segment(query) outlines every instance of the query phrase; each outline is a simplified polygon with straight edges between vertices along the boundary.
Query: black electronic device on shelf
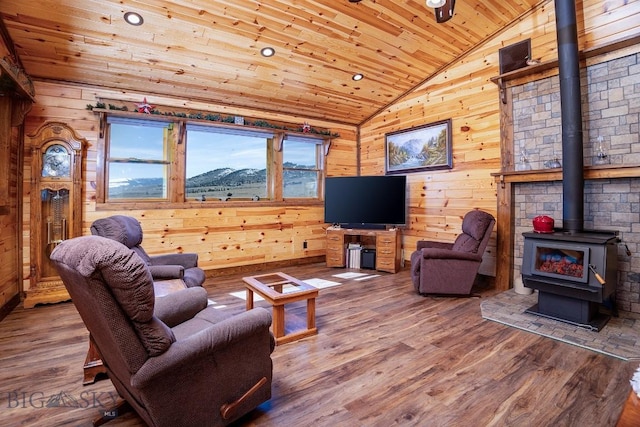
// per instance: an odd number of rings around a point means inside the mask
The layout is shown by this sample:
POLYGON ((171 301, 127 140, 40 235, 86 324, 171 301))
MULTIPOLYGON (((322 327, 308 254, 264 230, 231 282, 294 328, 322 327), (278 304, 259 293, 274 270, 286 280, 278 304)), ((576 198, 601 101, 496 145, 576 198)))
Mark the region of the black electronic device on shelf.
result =
POLYGON ((343 228, 370 229, 384 229, 389 226, 393 227, 406 224, 406 175, 394 175, 392 176, 369 176, 329 177, 325 178, 325 203, 324 218, 326 223, 337 225, 343 228))

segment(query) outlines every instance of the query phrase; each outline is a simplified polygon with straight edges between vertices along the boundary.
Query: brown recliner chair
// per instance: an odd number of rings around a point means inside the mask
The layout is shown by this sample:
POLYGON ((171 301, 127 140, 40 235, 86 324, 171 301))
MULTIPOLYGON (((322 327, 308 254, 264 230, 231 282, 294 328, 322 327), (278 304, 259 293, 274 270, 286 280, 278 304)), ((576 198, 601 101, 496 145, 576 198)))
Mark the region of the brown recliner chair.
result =
POLYGON ((151 273, 155 281, 174 279, 182 279, 187 287, 202 286, 206 278, 203 270, 197 266, 199 256, 195 253, 178 253, 149 256, 141 246, 143 238, 143 232, 139 221, 135 218, 123 215, 115 215, 94 221, 90 228, 92 234, 112 239, 121 243, 133 250, 149 265, 151 273))
POLYGON ((423 295, 432 294, 455 295, 470 295, 485 250, 490 238, 495 222, 494 217, 488 213, 478 210, 474 210, 467 213, 463 219, 462 226, 462 232, 453 243, 422 241, 417 241, 417 250, 411 254, 411 277, 416 291, 423 295))
POLYGON ((276 345, 270 330, 271 314, 261 307, 235 315, 226 314, 212 306, 208 307, 205 288, 188 288, 171 295, 187 294, 197 297, 183 302, 178 310, 176 304, 166 304, 170 311, 160 319, 154 309, 153 281, 148 267, 136 253, 116 241, 98 236, 83 236, 64 241, 51 253, 51 258, 75 305, 101 354, 109 376, 117 391, 143 419, 150 426, 219 426, 229 424, 271 397, 272 369, 271 353, 276 345))

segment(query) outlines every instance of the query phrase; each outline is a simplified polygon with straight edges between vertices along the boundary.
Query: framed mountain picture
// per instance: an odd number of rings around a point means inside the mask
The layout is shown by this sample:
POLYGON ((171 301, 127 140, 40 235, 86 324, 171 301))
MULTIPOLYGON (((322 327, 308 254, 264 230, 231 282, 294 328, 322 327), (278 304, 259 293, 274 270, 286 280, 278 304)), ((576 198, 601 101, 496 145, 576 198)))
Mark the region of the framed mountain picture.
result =
POLYGON ((412 128, 385 134, 386 174, 415 172, 432 169, 452 169, 451 119, 412 128))

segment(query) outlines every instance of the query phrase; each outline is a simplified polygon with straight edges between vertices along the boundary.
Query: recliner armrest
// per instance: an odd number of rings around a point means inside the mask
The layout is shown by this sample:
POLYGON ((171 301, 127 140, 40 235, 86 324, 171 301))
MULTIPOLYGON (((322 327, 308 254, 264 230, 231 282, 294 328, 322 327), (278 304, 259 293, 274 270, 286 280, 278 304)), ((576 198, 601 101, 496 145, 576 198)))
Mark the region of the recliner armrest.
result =
POLYGON ((428 259, 450 259, 480 262, 482 261, 482 256, 475 253, 471 253, 455 251, 444 249, 426 248, 421 250, 423 258, 428 259))
POLYGON ((150 265, 149 269, 154 280, 171 279, 182 279, 184 276, 184 267, 180 265, 175 264, 173 265, 150 265))
POLYGON ((208 302, 207 293, 205 289, 200 287, 194 287, 170 293, 164 296, 155 299, 154 314, 169 327, 173 327, 192 318, 207 306, 208 302))
POLYGON ((152 266, 161 265, 165 265, 169 264, 174 265, 180 265, 186 269, 190 268, 197 267, 198 261, 198 253, 175 253, 173 254, 166 254, 150 256, 150 262, 152 266))
POLYGON ((453 243, 440 242, 432 241, 426 241, 422 240, 424 241, 418 241, 417 244, 417 250, 420 250, 426 248, 446 249, 450 249, 453 247, 453 243))

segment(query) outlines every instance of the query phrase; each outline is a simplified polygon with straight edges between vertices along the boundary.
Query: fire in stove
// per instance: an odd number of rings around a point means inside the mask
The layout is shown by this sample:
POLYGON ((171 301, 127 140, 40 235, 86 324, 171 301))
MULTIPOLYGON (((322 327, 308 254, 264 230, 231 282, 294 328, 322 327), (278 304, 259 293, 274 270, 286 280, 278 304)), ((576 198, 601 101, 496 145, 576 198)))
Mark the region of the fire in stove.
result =
POLYGON ((566 276, 580 278, 584 277, 584 252, 576 250, 539 247, 537 256, 536 271, 543 273, 549 273, 558 276, 566 276))

